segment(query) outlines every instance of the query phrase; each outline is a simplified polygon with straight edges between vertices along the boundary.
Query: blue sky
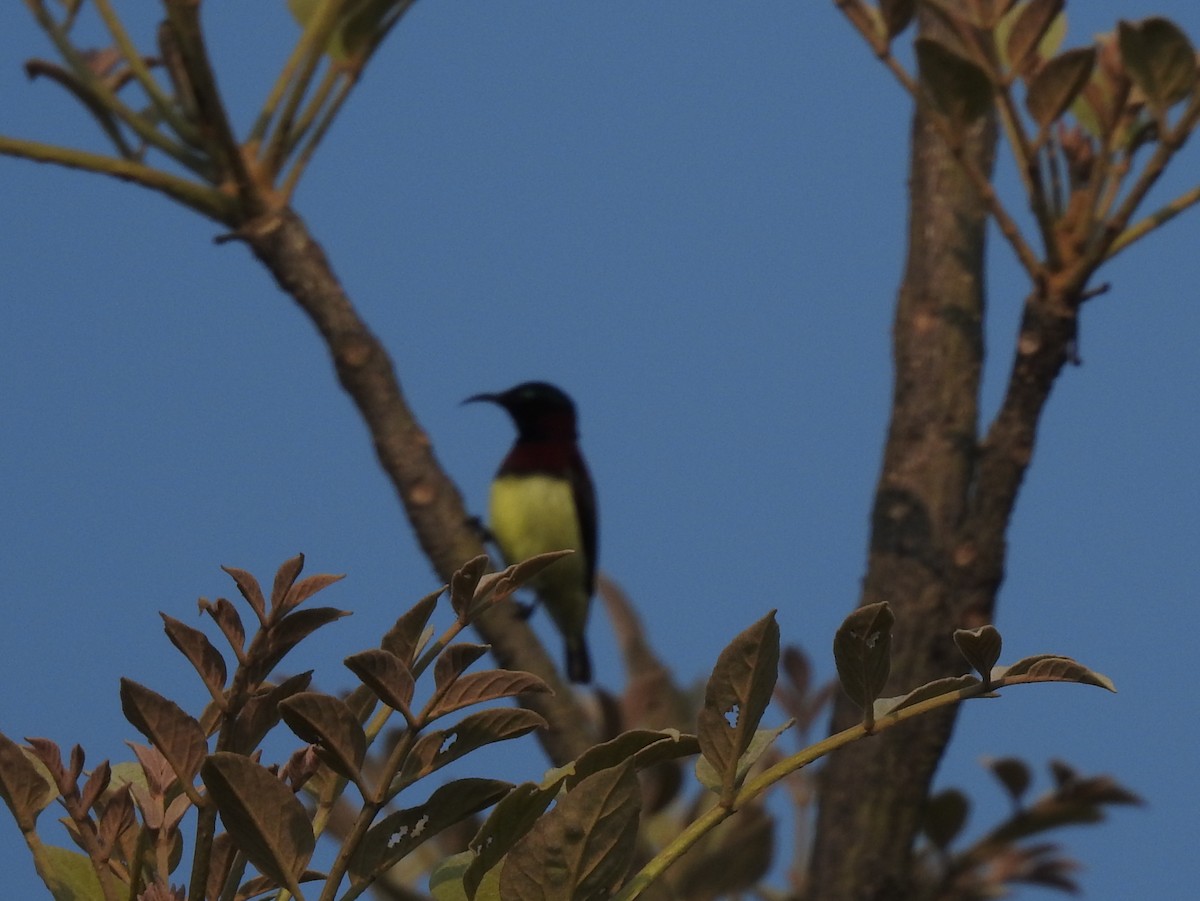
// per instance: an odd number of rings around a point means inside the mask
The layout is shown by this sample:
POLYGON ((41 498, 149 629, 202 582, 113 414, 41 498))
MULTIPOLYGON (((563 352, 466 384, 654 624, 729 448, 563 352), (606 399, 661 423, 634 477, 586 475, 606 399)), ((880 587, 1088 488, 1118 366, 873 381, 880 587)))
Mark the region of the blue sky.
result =
MULTIPOLYGON (((553 380, 574 395, 601 502, 601 566, 632 593, 652 639, 686 681, 701 680, 731 636, 775 606, 785 640, 803 645, 829 674, 832 632, 856 599, 890 393, 889 328, 904 246, 908 102, 829 3, 473 3, 417 3, 374 65, 304 181, 296 201, 366 319, 390 348, 410 401, 473 509, 483 510, 489 478, 512 436, 501 415, 458 402, 532 377, 553 380)), ((240 245, 213 245, 214 226, 152 194, 90 176, 0 159, 6 218, 0 346, 0 576, 8 625, 0 640, 0 730, 85 745, 91 761, 123 757, 134 732, 120 717, 116 679, 125 674, 195 707, 202 690, 162 633, 158 610, 192 622, 195 599, 234 592, 219 564, 242 565, 267 580, 283 559, 304 550, 309 570, 349 574, 325 599, 355 612, 288 660, 293 669, 315 667, 325 688, 350 685, 341 658, 373 643, 395 616, 436 584, 310 325, 240 245)), ((1116 680, 1119 695, 1073 686, 1029 687, 967 709, 939 782, 965 786, 977 800, 976 830, 1004 812, 1004 799, 978 766, 983 755, 1068 760, 1086 773, 1111 772, 1149 803, 1117 812, 1108 825, 1064 834, 1089 898, 1172 897, 1200 878, 1193 838, 1198 730, 1190 691, 1196 614, 1200 487, 1197 468, 1197 217, 1188 214, 1102 272, 1114 289, 1088 307, 1081 329, 1082 367, 1067 370, 1056 388, 1011 534, 1011 555, 998 616, 1007 660, 1046 650, 1072 655, 1116 680)), ((245 129, 296 31, 282 3, 208 4, 209 35, 232 114, 245 129)), ((90 122, 55 85, 26 82, 20 63, 51 48, 13 3, 0 21, 0 133, 104 149, 90 122)), ((989 404, 996 403, 1026 282, 998 241, 990 261, 989 404)), ((1071 44, 1126 17, 1163 13, 1200 39, 1200 8, 1181 1, 1075 4, 1071 44)), ((4 896, 35 897, 38 884, 6 815, 4 896)), ((599 682, 621 686, 609 627, 597 614, 591 633, 599 682)), ((1186 153, 1168 181, 1178 192, 1200 179, 1195 153, 1186 153)), ((147 45, 154 20, 130 20, 147 45)), ((537 778, 522 759, 511 777, 537 778)))

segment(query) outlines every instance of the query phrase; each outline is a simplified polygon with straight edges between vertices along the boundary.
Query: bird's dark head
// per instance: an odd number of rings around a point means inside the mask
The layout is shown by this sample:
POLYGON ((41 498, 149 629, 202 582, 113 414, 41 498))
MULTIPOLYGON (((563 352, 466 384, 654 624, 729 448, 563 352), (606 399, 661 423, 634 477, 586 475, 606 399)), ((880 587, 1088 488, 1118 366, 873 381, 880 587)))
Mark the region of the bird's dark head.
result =
POLYGON ((556 386, 545 382, 532 381, 523 383, 498 394, 480 394, 467 398, 464 403, 487 401, 502 407, 509 413, 517 428, 519 439, 527 441, 562 440, 573 440, 577 437, 576 428, 576 413, 574 403, 568 395, 556 386))

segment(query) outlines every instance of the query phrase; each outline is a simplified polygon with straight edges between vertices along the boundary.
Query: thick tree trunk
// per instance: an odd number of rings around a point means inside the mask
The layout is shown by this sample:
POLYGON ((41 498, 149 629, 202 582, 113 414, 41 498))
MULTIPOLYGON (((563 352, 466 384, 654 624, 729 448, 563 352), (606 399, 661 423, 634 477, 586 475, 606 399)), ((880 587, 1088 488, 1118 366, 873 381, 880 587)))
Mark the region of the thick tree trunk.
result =
MULTIPOLYGON (((965 667, 952 642, 953 629, 988 620, 996 582, 982 607, 969 613, 958 603, 955 555, 975 472, 978 425, 978 400, 983 353, 985 210, 981 200, 926 115, 918 110, 913 123, 907 265, 897 307, 893 333, 895 380, 892 415, 872 515, 869 557, 860 603, 889 602, 896 615, 891 683, 885 694, 899 694, 934 678, 961 673, 965 667)), ((954 711, 925 717, 844 749, 831 757, 822 775, 819 815, 811 870, 810 897, 824 901, 909 898, 911 852, 929 783, 953 728, 954 711)), ((967 150, 981 170, 990 173, 995 129, 989 121, 976 128, 967 150)), ((837 731, 858 721, 862 713, 843 694, 836 705, 832 726, 837 731)))

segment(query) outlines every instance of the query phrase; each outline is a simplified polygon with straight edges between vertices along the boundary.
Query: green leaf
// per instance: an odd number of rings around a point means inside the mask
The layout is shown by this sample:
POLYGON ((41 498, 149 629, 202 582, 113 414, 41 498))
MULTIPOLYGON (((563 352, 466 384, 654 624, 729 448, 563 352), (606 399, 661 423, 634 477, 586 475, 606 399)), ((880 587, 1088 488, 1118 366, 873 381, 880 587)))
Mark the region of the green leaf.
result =
POLYGON ((333 696, 317 692, 300 692, 280 703, 280 710, 283 720, 299 738, 316 746, 320 756, 333 771, 356 783, 360 784, 361 768, 366 752, 366 737, 358 719, 345 702, 333 696))
POLYGON ((5 802, 22 832, 29 832, 34 829, 38 815, 57 797, 58 791, 51 780, 43 776, 42 772, 27 756, 21 747, 0 732, 0 796, 5 802))
POLYGON ((1095 47, 1086 47, 1065 52, 1046 62, 1029 82, 1026 97, 1026 107, 1039 126, 1044 128, 1065 112, 1080 95, 1092 75, 1096 59, 1095 47))
POLYGON ((228 752, 216 752, 208 758, 201 769, 201 777, 219 811, 222 822, 238 847, 260 872, 299 895, 298 883, 315 848, 315 840, 308 816, 303 806, 288 787, 269 771, 244 756, 228 752))
POLYGON ((204 759, 207 749, 206 737, 200 724, 172 701, 129 679, 121 678, 120 683, 120 695, 123 713, 128 721, 143 734, 166 759, 182 784, 191 785, 204 759))
POLYGON ((988 679, 999 658, 1002 647, 1002 640, 999 631, 991 624, 971 630, 959 629, 954 632, 953 638, 960 651, 972 667, 984 680, 988 679))
POLYGON ((885 687, 890 671, 890 654, 891 634, 894 618, 889 606, 884 602, 861 607, 848 616, 836 633, 833 647, 836 666, 841 684, 851 700, 866 712, 869 719, 873 711, 873 703, 885 687))
POLYGON ((588 776, 561 799, 552 811, 539 819, 531 830, 510 851, 500 876, 501 901, 605 901, 611 897, 626 876, 635 849, 640 810, 640 790, 632 766, 627 764, 588 776))
POLYGON ((1125 67, 1133 81, 1142 91, 1151 105, 1161 110, 1171 106, 1187 97, 1195 85, 1197 68, 1196 53, 1185 33, 1173 21, 1160 17, 1151 17, 1135 23, 1121 21, 1118 26, 1118 42, 1125 67))
POLYGON ((467 901, 470 897, 478 901, 499 901, 499 869, 492 869, 487 873, 470 896, 464 884, 464 875, 476 858, 472 851, 465 851, 445 859, 431 871, 429 879, 429 890, 435 901, 467 901))
POLYGON ((699 715, 697 736, 702 754, 720 775, 724 794, 730 793, 737 785, 739 760, 752 741, 762 716, 770 702, 778 673, 779 655, 779 628, 772 611, 736 637, 721 653, 706 686, 704 705, 699 715))
POLYGON ((491 779, 467 778, 450 782, 438 788, 423 805, 391 813, 372 826, 351 858, 350 871, 353 880, 361 882, 373 879, 385 872, 423 843, 445 829, 480 811, 492 806, 508 794, 513 787, 511 783, 491 779))
POLYGON ((931 38, 921 37, 914 42, 923 84, 934 105, 947 119, 953 127, 961 132, 986 114, 991 108, 993 100, 993 85, 987 73, 975 63, 959 55, 945 45, 931 38))
POLYGON ((947 789, 934 795, 927 800, 923 814, 922 828, 933 844, 939 849, 944 851, 961 831, 966 822, 970 804, 965 795, 956 789, 947 789))
POLYGON ((54 846, 44 846, 37 850, 38 871, 55 901, 105 901, 105 895, 90 859, 86 856, 72 850, 54 846))

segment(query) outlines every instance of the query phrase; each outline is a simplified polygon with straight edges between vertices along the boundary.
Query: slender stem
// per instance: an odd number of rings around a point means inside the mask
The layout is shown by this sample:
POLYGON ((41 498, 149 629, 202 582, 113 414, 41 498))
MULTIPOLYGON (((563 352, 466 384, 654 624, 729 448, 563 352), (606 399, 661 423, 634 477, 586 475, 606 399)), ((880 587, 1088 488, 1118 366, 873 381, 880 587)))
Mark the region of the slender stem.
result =
POLYGON ((46 9, 41 0, 25 0, 39 25, 53 41, 58 51, 73 73, 106 107, 148 144, 161 151, 198 174, 203 174, 206 168, 204 162, 154 127, 146 118, 123 103, 117 96, 90 68, 46 9))
POLYGON ((786 758, 748 780, 738 791, 730 805, 715 805, 691 823, 637 873, 612 900, 631 901, 638 896, 700 839, 732 814, 760 796, 785 777, 844 746, 898 725, 903 722, 933 710, 954 705, 963 700, 988 694, 997 686, 985 687, 981 682, 936 696, 879 717, 869 732, 862 723, 837 733, 786 758))
POLYGON ((299 139, 311 126, 312 129, 279 187, 281 195, 290 202, 299 180, 356 83, 356 79, 338 68, 331 66, 326 72, 317 91, 297 125, 285 155, 289 154, 299 139), (331 102, 325 103, 336 86, 337 90, 331 102), (312 127, 314 118, 317 124, 312 127))
POLYGON ((1113 257, 1158 227, 1164 224, 1200 201, 1200 186, 1196 186, 1177 197, 1154 212, 1123 231, 1112 241, 1105 258, 1113 257))
POLYGON ((13 138, 0 135, 0 154, 107 175, 160 192, 209 218, 227 225, 235 224, 235 206, 231 198, 211 186, 173 175, 140 162, 101 155, 70 148, 13 138))
POLYGON ((269 205, 269 199, 248 167, 235 136, 223 103, 206 47, 199 17, 199 3, 194 0, 166 0, 168 18, 190 81, 199 121, 203 123, 202 137, 220 171, 220 176, 231 180, 237 192, 242 220, 261 214, 269 205))
POLYGON ((93 3, 122 55, 131 72, 151 100, 160 116, 169 123, 172 129, 186 140, 188 135, 195 136, 195 128, 181 116, 171 98, 161 88, 148 67, 143 56, 132 41, 120 18, 113 9, 110 0, 93 0, 93 3))
POLYGON ((286 64, 284 72, 290 75, 285 92, 287 96, 273 131, 260 158, 272 179, 281 171, 290 142, 294 140, 293 123, 338 22, 342 5, 340 0, 325 0, 309 21, 291 57, 286 64))

